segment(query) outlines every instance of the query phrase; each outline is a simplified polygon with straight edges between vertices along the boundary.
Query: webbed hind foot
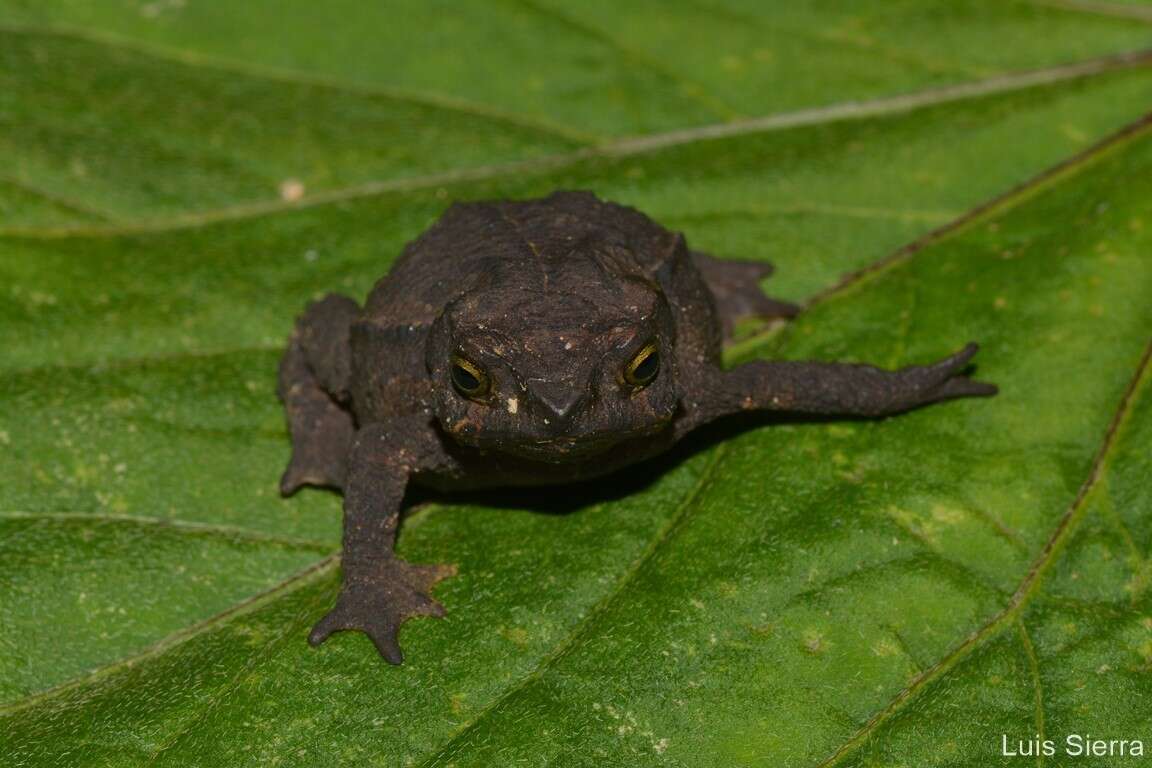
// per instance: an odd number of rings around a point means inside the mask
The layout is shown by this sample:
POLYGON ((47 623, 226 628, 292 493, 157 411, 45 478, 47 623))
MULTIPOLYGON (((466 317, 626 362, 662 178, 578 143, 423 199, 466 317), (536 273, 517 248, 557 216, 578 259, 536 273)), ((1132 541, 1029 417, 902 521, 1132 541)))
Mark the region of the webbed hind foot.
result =
POLYGON ((278 394, 285 406, 292 442, 291 460, 280 481, 280 493, 287 497, 304 485, 342 489, 347 471, 347 458, 355 428, 353 416, 340 402, 347 399, 349 368, 348 331, 359 311, 358 305, 347 297, 331 294, 320 301, 312 303, 298 321, 279 368, 278 394))
POLYGON ((739 321, 751 318, 770 319, 789 319, 795 317, 801 309, 798 305, 766 296, 759 287, 759 282, 774 272, 773 266, 766 262, 739 260, 722 260, 694 251, 692 257, 714 299, 722 326, 725 342, 732 338, 735 326, 739 321))

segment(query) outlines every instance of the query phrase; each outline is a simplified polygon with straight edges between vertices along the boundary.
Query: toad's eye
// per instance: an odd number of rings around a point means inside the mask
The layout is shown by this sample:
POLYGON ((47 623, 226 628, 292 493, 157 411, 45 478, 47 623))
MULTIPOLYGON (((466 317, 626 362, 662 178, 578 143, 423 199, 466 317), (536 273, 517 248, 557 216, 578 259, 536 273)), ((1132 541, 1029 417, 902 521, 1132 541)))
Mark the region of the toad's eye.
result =
POLYGON ((635 387, 644 387, 651 383, 656 377, 660 368, 659 352, 655 342, 649 342, 637 353, 624 369, 624 380, 629 384, 635 387))
POLYGON ((474 399, 480 398, 487 394, 490 388, 490 380, 488 376, 480 366, 459 356, 454 356, 451 365, 450 374, 453 385, 461 395, 474 399))

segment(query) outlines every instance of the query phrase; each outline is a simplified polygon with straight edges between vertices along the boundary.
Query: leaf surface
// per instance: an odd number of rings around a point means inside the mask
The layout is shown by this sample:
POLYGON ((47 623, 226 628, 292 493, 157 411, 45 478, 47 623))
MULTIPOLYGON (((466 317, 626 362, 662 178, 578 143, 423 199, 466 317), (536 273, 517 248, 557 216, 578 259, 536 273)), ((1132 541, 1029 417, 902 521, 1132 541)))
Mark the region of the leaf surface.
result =
POLYGON ((1003 732, 1147 734, 1152 633, 1149 600, 1152 283, 1152 135, 1141 115, 1152 91, 1142 18, 1075 3, 837 3, 762 5, 488 3, 394 7, 301 4, 59 3, 0 2, 0 150, 16 161, 0 171, 0 504, 0 754, 13 764, 378 764, 989 765, 1003 732), (437 588, 451 615, 404 628, 405 666, 386 668, 363 636, 338 635, 316 652, 302 640, 338 585, 339 499, 317 491, 283 502, 274 490, 288 447, 274 390, 275 366, 292 317, 310 297, 335 289, 361 298, 401 249, 453 199, 533 195, 576 186, 639 207, 716 255, 771 260, 779 270, 765 288, 811 306, 787 329, 754 329, 729 355, 869 361, 891 367, 934 359, 973 338, 982 342, 978 375, 1003 387, 996 400, 952 403, 885 421, 713 429, 661 460, 566 501, 566 514, 541 514, 525 499, 425 504, 406 519, 399 549, 413 561, 458 563, 460 575, 437 588), (700 45, 665 55, 689 28, 700 45))

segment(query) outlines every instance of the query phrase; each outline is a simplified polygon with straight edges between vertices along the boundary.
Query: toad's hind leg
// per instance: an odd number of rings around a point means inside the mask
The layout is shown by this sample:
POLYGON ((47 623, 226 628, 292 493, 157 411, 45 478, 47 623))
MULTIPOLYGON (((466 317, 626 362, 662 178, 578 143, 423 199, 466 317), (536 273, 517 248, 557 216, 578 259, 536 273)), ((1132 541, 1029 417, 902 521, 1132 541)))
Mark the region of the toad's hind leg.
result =
POLYGON ((350 371, 349 329, 361 309, 348 297, 331 294, 311 304, 299 319, 280 364, 278 393, 285 406, 292 443, 292 457, 280 481, 280 494, 287 496, 306 485, 342 489, 345 481, 348 455, 355 430, 354 420, 348 408, 348 382, 350 371))
POLYGON ((721 260, 699 252, 692 252, 692 258, 714 299, 721 322, 725 341, 731 340, 735 325, 741 320, 751 318, 771 319, 796 317, 800 310, 799 306, 788 302, 769 298, 760 289, 758 282, 774 272, 770 263, 744 260, 721 260))

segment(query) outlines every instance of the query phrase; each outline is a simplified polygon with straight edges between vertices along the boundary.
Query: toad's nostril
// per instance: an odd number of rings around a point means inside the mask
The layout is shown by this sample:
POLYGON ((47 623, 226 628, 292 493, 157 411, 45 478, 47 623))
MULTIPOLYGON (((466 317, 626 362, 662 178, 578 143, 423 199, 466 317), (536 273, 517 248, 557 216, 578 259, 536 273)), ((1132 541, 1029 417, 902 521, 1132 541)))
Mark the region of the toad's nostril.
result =
POLYGON ((545 418, 552 419, 561 422, 574 415, 585 398, 586 392, 570 382, 537 382, 529 388, 532 395, 545 412, 545 418))

